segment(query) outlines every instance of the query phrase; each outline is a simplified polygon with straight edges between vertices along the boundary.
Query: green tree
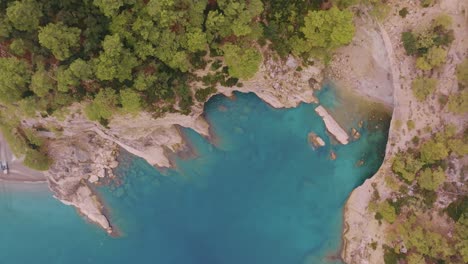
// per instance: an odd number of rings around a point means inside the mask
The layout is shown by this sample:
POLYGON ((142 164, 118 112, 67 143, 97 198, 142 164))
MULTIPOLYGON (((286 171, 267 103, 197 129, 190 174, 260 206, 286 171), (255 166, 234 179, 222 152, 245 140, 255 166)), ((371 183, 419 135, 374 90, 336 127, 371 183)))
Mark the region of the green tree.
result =
POLYGON ((202 30, 198 28, 194 30, 194 31, 187 34, 188 50, 192 52, 201 51, 206 49, 207 45, 207 38, 205 33, 201 31, 202 30))
POLYGON ((138 112, 141 110, 141 106, 140 95, 136 92, 130 89, 120 90, 120 99, 124 112, 129 113, 133 113, 133 114, 138 112))
POLYGON ((48 72, 42 69, 40 69, 37 71, 32 75, 30 88, 36 95, 40 97, 44 97, 49 94, 50 91, 54 89, 55 85, 54 84, 54 80, 50 77, 48 72))
POLYGON ((447 158, 448 154, 448 150, 446 146, 441 142, 437 142, 433 139, 431 139, 422 144, 420 151, 421 151, 421 160, 426 163, 433 163, 440 160, 447 158))
POLYGON ((460 156, 468 155, 468 143, 460 139, 449 139, 447 142, 449 149, 457 155, 460 156))
POLYGON ((120 7, 122 7, 126 1, 122 0, 94 0, 93 3, 98 7, 99 7, 103 14, 109 17, 112 17, 116 15, 120 7))
POLYGON ((92 78, 93 76, 93 69, 91 65, 87 62, 81 59, 77 59, 71 63, 69 67, 70 71, 74 76, 80 80, 88 80, 92 78))
POLYGON ((428 53, 424 55, 424 56, 417 59, 416 64, 417 67, 422 70, 430 70, 436 67, 438 67, 445 63, 447 54, 446 50, 440 47, 431 47, 428 51, 428 53))
POLYGON ((463 87, 468 87, 468 59, 465 59, 463 62, 458 65, 457 64, 457 68, 456 72, 458 81, 463 87))
POLYGON ((39 27, 40 19, 42 16, 41 5, 37 1, 33 0, 22 0, 20 1, 16 1, 12 2, 12 4, 7 7, 6 13, 8 18, 12 23, 15 28, 22 31, 28 31, 30 32, 35 30, 39 27))
POLYGON ((11 43, 9 47, 10 52, 17 56, 22 56, 25 54, 26 50, 26 46, 25 42, 21 39, 14 39, 11 43))
POLYGON ((414 158, 411 154, 407 153, 399 153, 394 159, 392 165, 392 171, 398 174, 399 175, 408 182, 411 183, 415 178, 416 173, 421 169, 424 164, 420 161, 414 158))
POLYGON ((322 48, 328 50, 336 48, 343 45, 349 44, 354 36, 355 30, 353 23, 353 15, 351 11, 343 10, 342 11, 335 7, 334 7, 326 11, 310 11, 304 19, 304 26, 299 30, 304 34, 307 46, 309 46, 309 49, 316 48, 322 48))
POLYGON ((25 154, 25 157, 23 163, 26 166, 33 169, 41 171, 45 171, 49 169, 49 167, 52 162, 50 158, 46 154, 34 149, 28 149, 25 154))
POLYGON ((412 81, 412 88, 413 94, 416 98, 419 101, 423 101, 431 94, 435 91, 437 84, 437 80, 433 78, 421 77, 417 77, 416 79, 412 81))
POLYGON ((57 86, 57 90, 61 92, 67 92, 69 91, 71 87, 76 87, 79 83, 78 79, 74 76, 70 69, 65 68, 65 66, 62 66, 57 69, 56 76, 57 86))
POLYGON ((418 53, 417 40, 415 36, 411 31, 407 31, 402 33, 402 39, 403 45, 408 56, 409 55, 414 55, 418 53))
POLYGON ((396 214, 395 208, 387 201, 383 201, 378 207, 378 211, 384 220, 385 220, 390 223, 393 223, 396 219, 397 215, 396 214))
POLYGON ((452 23, 452 17, 449 15, 445 14, 441 14, 435 18, 432 24, 432 27, 435 28, 440 27, 443 29, 447 29, 451 27, 452 23))
POLYGON ((114 111, 119 99, 116 93, 113 89, 109 88, 101 89, 94 99, 85 109, 86 114, 89 119, 95 121, 106 120, 112 117, 114 111))
POLYGON ((131 80, 132 78, 132 69, 138 65, 138 61, 129 50, 125 49, 120 39, 119 35, 107 35, 102 44, 104 50, 96 60, 96 71, 95 73, 98 78, 103 81, 116 79, 120 81, 131 80))
POLYGON ((427 168, 422 171, 419 176, 417 180, 419 186, 427 190, 434 191, 445 181, 446 177, 444 172, 440 167, 433 171, 431 168, 427 168))
POLYGON ((466 211, 458 220, 456 223, 455 227, 456 239, 457 237, 457 242, 455 246, 458 251, 460 254, 464 262, 467 263, 468 261, 468 238, 467 240, 468 234, 468 214, 466 211))
POLYGON ((49 49, 55 57, 59 60, 64 60, 72 55, 71 49, 79 47, 79 41, 81 30, 78 28, 65 26, 62 22, 54 23, 50 23, 44 27, 41 28, 38 35, 39 41, 42 46, 49 49))
POLYGON ((422 255, 415 253, 411 253, 413 254, 408 255, 408 264, 420 264, 425 263, 424 257, 422 255))
POLYGON ((0 58, 0 101, 5 102, 15 102, 21 99, 22 94, 28 90, 28 85, 30 82, 31 74, 28 68, 28 65, 24 61, 13 58, 0 58))
POLYGON ((468 91, 466 90, 463 91, 459 93, 455 93, 449 96, 448 105, 448 110, 454 113, 459 114, 467 113, 468 111, 468 91))
POLYGON ((0 13, 0 39, 9 37, 10 34, 12 30, 12 26, 10 21, 8 19, 5 14, 0 13))
POLYGON ((154 86, 157 80, 157 76, 155 75, 147 75, 142 72, 140 72, 135 79, 134 82, 133 88, 137 90, 138 91, 144 91, 148 90, 151 86, 154 86))
POLYGON ((244 79, 248 79, 254 76, 256 72, 257 72, 262 61, 262 56, 258 50, 254 48, 242 48, 236 45, 230 44, 225 44, 222 48, 224 55, 225 62, 229 69, 229 74, 234 77, 244 79))

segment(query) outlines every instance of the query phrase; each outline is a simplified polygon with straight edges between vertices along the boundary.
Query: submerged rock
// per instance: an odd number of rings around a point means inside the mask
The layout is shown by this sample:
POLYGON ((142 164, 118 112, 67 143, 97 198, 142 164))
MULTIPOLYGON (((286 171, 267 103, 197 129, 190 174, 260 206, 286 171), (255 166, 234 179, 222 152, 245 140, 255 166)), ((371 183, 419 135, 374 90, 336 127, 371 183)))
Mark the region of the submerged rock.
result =
POLYGON ((322 147, 326 145, 323 139, 318 136, 318 135, 313 132, 310 132, 308 135, 308 139, 309 143, 313 145, 313 147, 317 148, 322 147))
POLYGON ((337 156, 335 152, 334 151, 330 151, 330 159, 332 160, 336 160, 337 156))

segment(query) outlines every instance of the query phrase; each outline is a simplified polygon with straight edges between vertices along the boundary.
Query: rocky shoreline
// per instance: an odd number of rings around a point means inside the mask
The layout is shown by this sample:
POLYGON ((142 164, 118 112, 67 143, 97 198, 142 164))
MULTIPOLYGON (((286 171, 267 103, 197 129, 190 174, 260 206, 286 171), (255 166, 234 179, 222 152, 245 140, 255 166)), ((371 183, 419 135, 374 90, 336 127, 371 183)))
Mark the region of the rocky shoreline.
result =
MULTIPOLYGON (((203 116, 204 102, 199 102, 192 106, 190 115, 185 115, 174 113, 168 113, 161 117, 155 119, 150 113, 142 112, 135 116, 130 115, 113 117, 107 128, 88 120, 83 113, 83 105, 77 104, 71 106, 68 110, 70 114, 61 120, 55 117, 39 118, 24 120, 22 124, 28 127, 41 128, 41 135, 48 139, 49 154, 54 161, 49 170, 45 173, 48 184, 55 197, 65 204, 73 206, 84 216, 104 229, 109 233, 113 233, 112 225, 106 216, 103 202, 95 192, 93 186, 98 185, 105 179, 114 177, 113 170, 118 166, 117 157, 120 148, 144 159, 153 166, 161 168, 172 166, 169 156, 185 148, 184 138, 180 133, 178 127, 184 127, 189 128, 206 137, 210 137, 210 128, 203 116)), ((291 56, 285 61, 278 60, 264 51, 264 62, 256 75, 251 79, 243 82, 243 87, 227 87, 219 86, 216 94, 210 95, 222 94, 226 96, 232 96, 233 92, 254 93, 265 102, 275 108, 285 108, 294 107, 303 102, 309 103, 318 101, 313 94, 314 89, 320 89, 322 80, 324 66, 317 62, 312 66, 305 67, 300 71, 296 70, 301 63, 291 56)))
MULTIPOLYGON (((458 0, 452 0, 444 1, 428 8, 421 8, 418 3, 397 0, 393 2, 389 17, 382 23, 376 22, 365 14, 356 20, 358 31, 354 40, 350 45, 340 50, 332 63, 331 70, 332 76, 341 81, 342 86, 378 101, 382 101, 393 108, 388 140, 383 163, 378 172, 353 191, 347 201, 344 209, 342 259, 347 263, 366 264, 383 263, 383 250, 382 245, 386 243, 387 223, 381 224, 374 218, 374 214, 368 210, 369 203, 373 198, 373 193, 377 191, 382 200, 390 197, 391 191, 384 181, 386 175, 391 175, 391 161, 394 154, 407 149, 412 138, 417 135, 417 131, 425 127, 429 127, 435 132, 443 128, 444 124, 451 123, 467 123, 467 117, 459 117, 447 112, 433 110, 438 101, 435 95, 424 103, 416 102, 410 88, 411 82, 420 72, 415 69, 414 58, 407 56, 405 51, 400 41, 401 32, 408 29, 417 28, 421 25, 430 23, 431 19, 442 13, 449 13, 454 20, 454 25, 460 25, 468 22, 468 16, 462 10, 468 10, 468 5, 464 5, 458 0), (363 71, 368 74, 364 83, 359 77, 363 69, 355 68, 360 64, 365 65, 380 65, 376 67, 370 67, 363 71), (415 124, 416 129, 411 130, 402 128, 401 124, 411 119, 415 124), (406 6, 411 13, 403 20, 398 14, 398 10, 406 6), (374 243, 379 246, 370 247, 374 243)), ((443 94, 449 94, 456 91, 456 82, 454 70, 454 66, 460 62, 467 53, 466 44, 462 43, 466 37, 465 27, 454 27, 455 40, 449 51, 448 59, 449 63, 437 71, 437 77, 442 85, 438 89, 443 94)))

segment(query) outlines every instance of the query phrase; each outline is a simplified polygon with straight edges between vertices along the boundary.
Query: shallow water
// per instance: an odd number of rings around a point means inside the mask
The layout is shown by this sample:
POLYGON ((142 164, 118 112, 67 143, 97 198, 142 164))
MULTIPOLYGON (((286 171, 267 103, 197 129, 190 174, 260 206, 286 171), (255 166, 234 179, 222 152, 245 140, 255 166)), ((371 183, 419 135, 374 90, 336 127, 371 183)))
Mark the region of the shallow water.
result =
MULTIPOLYGON (((218 95, 207 104, 205 112, 218 141, 215 147, 190 129, 183 130, 197 157, 189 159, 176 158, 177 169, 159 172, 142 160, 123 154, 117 172, 122 181, 122 185, 103 187, 99 189, 109 208, 112 223, 120 229, 121 237, 111 238, 98 228, 77 216, 74 210, 55 201, 41 186, 34 190, 22 190, 3 183, 0 195, 0 263, 130 263, 245 264, 342 263, 334 257, 340 250, 342 225, 342 210, 349 193, 377 170, 381 163, 386 140, 386 130, 373 130, 361 129, 361 139, 346 146, 332 145, 321 120, 314 112, 314 104, 303 104, 293 109, 272 109, 252 94, 236 94, 235 101, 218 95), (312 131, 322 137, 328 145, 315 151, 307 142, 307 134, 312 131), (334 161, 329 158, 330 149, 339 157, 334 161), (355 166, 360 159, 366 160, 362 167, 355 166)), ((331 89, 320 94, 336 109, 342 103, 334 97, 331 89)), ((388 126, 388 119, 381 125, 388 126)))

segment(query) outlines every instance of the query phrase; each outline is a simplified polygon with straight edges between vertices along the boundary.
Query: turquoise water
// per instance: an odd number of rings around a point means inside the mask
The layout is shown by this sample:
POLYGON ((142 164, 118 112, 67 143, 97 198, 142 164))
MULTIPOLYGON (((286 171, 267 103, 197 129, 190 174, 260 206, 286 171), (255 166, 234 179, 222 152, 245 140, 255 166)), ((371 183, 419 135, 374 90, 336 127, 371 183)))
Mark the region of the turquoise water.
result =
POLYGON ((26 189, 12 184, 1 184, 0 197, 0 263, 130 263, 193 264, 247 264, 342 263, 334 257, 340 250, 343 206, 350 192, 379 168, 386 141, 386 131, 361 129, 362 139, 345 146, 331 145, 322 121, 314 112, 314 105, 303 104, 293 109, 273 109, 251 94, 236 94, 235 101, 218 95, 207 104, 205 112, 216 136, 216 147, 189 129, 182 130, 190 143, 194 157, 187 159, 174 157, 178 168, 159 172, 142 160, 123 154, 117 172, 122 184, 103 187, 99 190, 108 207, 112 223, 120 229, 121 237, 111 238, 98 228, 77 216, 75 210, 51 198, 43 186, 26 189), (307 135, 312 130, 326 141, 326 147, 315 150, 307 143, 307 135), (339 157, 334 161, 329 158, 330 149, 339 157), (355 166, 359 159, 364 159, 365 163, 362 167, 355 166))

